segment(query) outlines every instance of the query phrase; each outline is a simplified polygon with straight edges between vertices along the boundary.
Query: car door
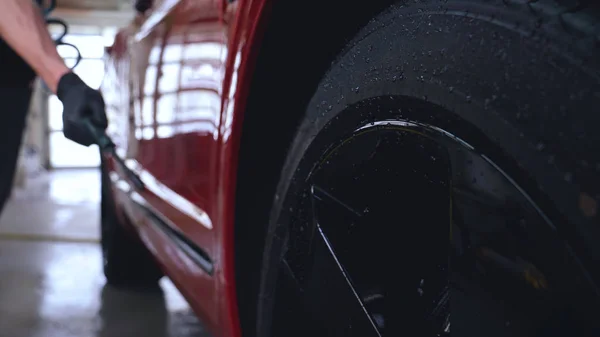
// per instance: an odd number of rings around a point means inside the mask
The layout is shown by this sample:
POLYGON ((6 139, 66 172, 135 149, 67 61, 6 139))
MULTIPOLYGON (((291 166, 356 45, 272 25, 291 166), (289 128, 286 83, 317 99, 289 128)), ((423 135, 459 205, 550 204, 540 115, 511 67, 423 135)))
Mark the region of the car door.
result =
POLYGON ((219 263, 218 249, 215 245, 215 223, 216 205, 213 201, 218 192, 216 178, 219 129, 221 121, 221 93, 227 49, 226 24, 219 19, 221 12, 221 1, 168 1, 164 0, 129 41, 131 69, 132 122, 127 144, 126 156, 128 165, 139 174, 146 187, 128 194, 136 207, 130 211, 142 239, 166 269, 173 282, 178 285, 186 297, 199 306, 196 310, 209 325, 219 322, 216 308, 219 304, 215 294, 215 265, 219 263))

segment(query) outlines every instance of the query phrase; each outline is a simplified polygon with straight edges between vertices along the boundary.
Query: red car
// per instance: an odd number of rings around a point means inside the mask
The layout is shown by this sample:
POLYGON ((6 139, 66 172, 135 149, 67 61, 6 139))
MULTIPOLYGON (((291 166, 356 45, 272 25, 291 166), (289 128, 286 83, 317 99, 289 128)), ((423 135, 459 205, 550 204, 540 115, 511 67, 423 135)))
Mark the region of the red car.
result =
POLYGON ((496 0, 346 1, 241 0, 159 0, 137 4, 138 17, 120 32, 109 51, 107 73, 102 87, 110 120, 109 132, 128 168, 140 177, 143 184, 138 186, 110 155, 102 159, 102 244, 107 282, 117 286, 149 286, 165 275, 171 278, 212 333, 217 337, 370 336, 449 336, 451 327, 457 336, 595 336, 599 306, 600 216, 600 16, 596 2, 496 0))

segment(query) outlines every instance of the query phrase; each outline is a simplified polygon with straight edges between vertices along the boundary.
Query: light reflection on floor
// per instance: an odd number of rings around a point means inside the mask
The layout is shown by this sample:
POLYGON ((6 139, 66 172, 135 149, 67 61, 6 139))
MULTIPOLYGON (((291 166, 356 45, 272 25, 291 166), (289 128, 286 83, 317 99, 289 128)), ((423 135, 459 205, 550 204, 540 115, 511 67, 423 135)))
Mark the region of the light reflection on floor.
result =
POLYGON ((0 306, 0 336, 21 337, 119 337, 123 336, 166 337, 205 337, 209 336, 190 309, 187 303, 167 278, 161 280, 162 293, 138 293, 121 291, 105 286, 105 280, 101 270, 101 254, 97 242, 98 238, 99 176, 96 170, 54 171, 46 180, 40 179, 23 190, 17 190, 13 198, 7 205, 0 219, 0 306))

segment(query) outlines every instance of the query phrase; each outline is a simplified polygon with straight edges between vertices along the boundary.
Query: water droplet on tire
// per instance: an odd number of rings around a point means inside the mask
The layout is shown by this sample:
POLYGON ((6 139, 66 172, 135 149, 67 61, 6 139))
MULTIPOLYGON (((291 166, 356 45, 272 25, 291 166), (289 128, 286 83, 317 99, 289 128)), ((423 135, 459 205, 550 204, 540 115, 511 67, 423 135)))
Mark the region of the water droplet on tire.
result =
POLYGON ((536 149, 539 151, 541 151, 545 149, 545 144, 543 142, 539 142, 536 146, 536 149))
POLYGON ((572 173, 568 172, 564 175, 564 177, 565 181, 570 182, 572 181, 573 177, 572 173))

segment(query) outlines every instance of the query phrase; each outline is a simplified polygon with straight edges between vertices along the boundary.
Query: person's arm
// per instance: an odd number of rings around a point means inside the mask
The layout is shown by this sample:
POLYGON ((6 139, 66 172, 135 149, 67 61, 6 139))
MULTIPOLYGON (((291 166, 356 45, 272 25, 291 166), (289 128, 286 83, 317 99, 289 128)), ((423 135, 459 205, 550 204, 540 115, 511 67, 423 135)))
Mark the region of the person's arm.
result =
POLYGON ((90 131, 90 126, 101 132, 107 128, 104 100, 98 90, 92 89, 67 67, 57 51, 56 46, 47 29, 46 24, 40 12, 40 8, 35 5, 32 0, 0 0, 0 37, 31 66, 37 75, 41 77, 51 91, 56 94, 63 105, 63 132, 66 138, 83 145, 88 146, 96 142, 95 132, 90 131))
POLYGON ((25 60, 42 79, 53 93, 57 92, 58 83, 62 76, 70 71, 58 53, 54 42, 51 37, 38 7, 30 0, 0 0, 0 37, 16 52, 25 60))

